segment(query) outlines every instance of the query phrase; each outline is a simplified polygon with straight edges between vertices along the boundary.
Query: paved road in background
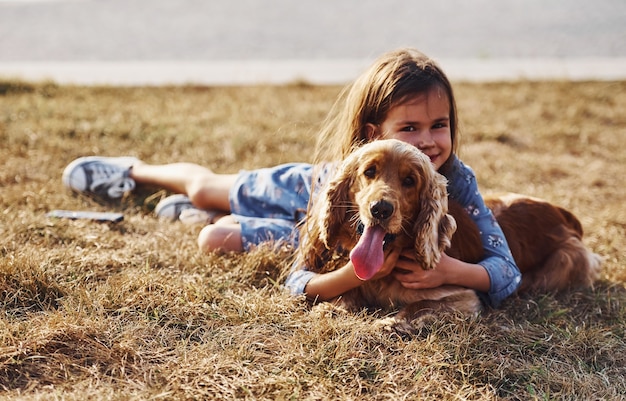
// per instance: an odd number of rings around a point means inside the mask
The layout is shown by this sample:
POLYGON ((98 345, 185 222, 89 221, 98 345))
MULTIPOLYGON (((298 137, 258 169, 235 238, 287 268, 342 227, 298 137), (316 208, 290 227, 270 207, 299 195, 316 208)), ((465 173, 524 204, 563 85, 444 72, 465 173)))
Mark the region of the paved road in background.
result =
POLYGON ((462 70, 462 65, 489 73, 484 65, 528 64, 527 72, 534 69, 574 75, 576 69, 605 69, 604 75, 619 72, 626 74, 626 12, 626 0, 446 0, 425 2, 416 0, 270 0, 234 0, 222 1, 186 0, 0 0, 0 67, 21 68, 25 71, 65 70, 67 77, 92 74, 145 75, 147 65, 153 68, 154 80, 159 74, 174 76, 177 70, 197 79, 207 74, 242 75, 263 71, 271 81, 270 71, 275 69, 284 74, 294 70, 328 69, 323 75, 349 76, 383 51, 402 46, 414 46, 438 60, 450 60, 450 68, 462 70))

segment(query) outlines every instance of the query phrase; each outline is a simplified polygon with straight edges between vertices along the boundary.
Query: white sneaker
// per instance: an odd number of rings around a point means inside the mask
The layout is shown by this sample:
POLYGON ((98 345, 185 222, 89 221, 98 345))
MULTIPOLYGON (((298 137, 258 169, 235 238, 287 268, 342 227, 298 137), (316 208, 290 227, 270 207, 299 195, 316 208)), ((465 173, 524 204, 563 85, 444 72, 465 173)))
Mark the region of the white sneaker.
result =
POLYGON ((116 199, 120 198, 126 193, 135 189, 136 185, 135 181, 128 176, 132 165, 139 160, 133 157, 110 157, 90 156, 80 158, 75 160, 66 167, 63 173, 62 179, 64 186, 74 191, 86 194, 96 195, 103 198, 116 199))

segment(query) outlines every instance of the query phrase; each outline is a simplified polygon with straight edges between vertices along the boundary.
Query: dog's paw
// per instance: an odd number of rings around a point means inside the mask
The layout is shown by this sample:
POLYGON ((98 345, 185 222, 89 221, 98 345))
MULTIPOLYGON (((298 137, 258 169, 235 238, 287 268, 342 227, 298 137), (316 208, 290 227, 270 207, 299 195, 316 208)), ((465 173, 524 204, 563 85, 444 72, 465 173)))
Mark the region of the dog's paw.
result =
POLYGON ((311 308, 311 314, 318 317, 335 317, 339 315, 346 314, 348 313, 348 310, 342 306, 331 302, 322 302, 315 305, 311 308))
POLYGON ((377 320, 374 327, 387 332, 394 333, 403 338, 414 337, 426 337, 430 331, 430 328, 437 318, 432 314, 425 314, 411 320, 401 314, 384 318, 377 320))
POLYGON ((405 319, 394 316, 390 316, 385 318, 379 319, 374 323, 374 327, 379 330, 399 335, 401 337, 409 337, 415 335, 419 330, 408 321, 405 319))

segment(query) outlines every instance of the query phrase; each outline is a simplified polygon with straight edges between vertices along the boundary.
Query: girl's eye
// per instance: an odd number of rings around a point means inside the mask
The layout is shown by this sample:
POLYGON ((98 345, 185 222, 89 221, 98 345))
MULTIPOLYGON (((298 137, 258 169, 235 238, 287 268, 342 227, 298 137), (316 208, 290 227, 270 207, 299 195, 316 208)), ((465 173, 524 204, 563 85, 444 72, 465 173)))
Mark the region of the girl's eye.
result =
POLYGON ((406 127, 402 128, 402 131, 411 132, 415 131, 415 127, 411 126, 404 126, 406 127))
POLYGON ((433 129, 437 129, 446 128, 447 126, 447 124, 445 123, 437 123, 433 125, 433 129))
POLYGON ((412 187, 416 184, 416 180, 415 177, 411 176, 406 176, 408 177, 405 177, 402 183, 403 186, 408 187, 412 187))
POLYGON ((373 166, 368 168, 364 171, 364 175, 369 178, 374 178, 376 174, 376 168, 373 166))

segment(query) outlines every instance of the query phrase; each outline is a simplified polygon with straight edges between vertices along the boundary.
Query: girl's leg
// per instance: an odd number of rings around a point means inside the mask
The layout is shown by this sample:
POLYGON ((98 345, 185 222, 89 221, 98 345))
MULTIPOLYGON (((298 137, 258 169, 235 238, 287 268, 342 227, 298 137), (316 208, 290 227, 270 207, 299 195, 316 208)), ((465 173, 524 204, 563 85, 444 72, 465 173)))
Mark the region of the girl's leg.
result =
POLYGON ((133 165, 128 176, 133 179, 139 184, 157 186, 177 193, 186 194, 194 205, 201 209, 218 209, 230 213, 229 192, 238 175, 236 174, 217 174, 205 167, 190 163, 177 163, 161 165, 150 165, 142 162, 138 162, 133 165))
POLYGON ((106 199, 119 199, 139 185, 145 184, 157 186, 178 193, 187 195, 194 206, 200 209, 208 209, 219 210, 230 213, 229 192, 239 174, 217 174, 205 167, 190 163, 178 163, 162 165, 149 165, 133 157, 116 157, 88 156, 74 160, 64 169, 62 179, 64 186, 76 192, 97 196, 106 199))
MULTIPOLYGON (((238 174, 217 174, 205 167, 190 163, 177 163, 162 165, 151 165, 139 162, 134 165, 130 172, 129 177, 135 180, 137 184, 152 185, 167 189, 171 191, 187 195, 196 207, 202 209, 218 209, 230 213, 229 191, 237 178, 238 174)), ((213 224, 206 225, 201 231, 198 237, 198 246, 202 252, 243 252, 241 232, 241 226, 229 214, 220 218, 213 224)))
POLYGON ((215 223, 205 226, 201 231, 198 237, 198 245, 200 250, 205 253, 214 252, 243 252, 241 232, 241 226, 230 216, 224 216, 215 223))

